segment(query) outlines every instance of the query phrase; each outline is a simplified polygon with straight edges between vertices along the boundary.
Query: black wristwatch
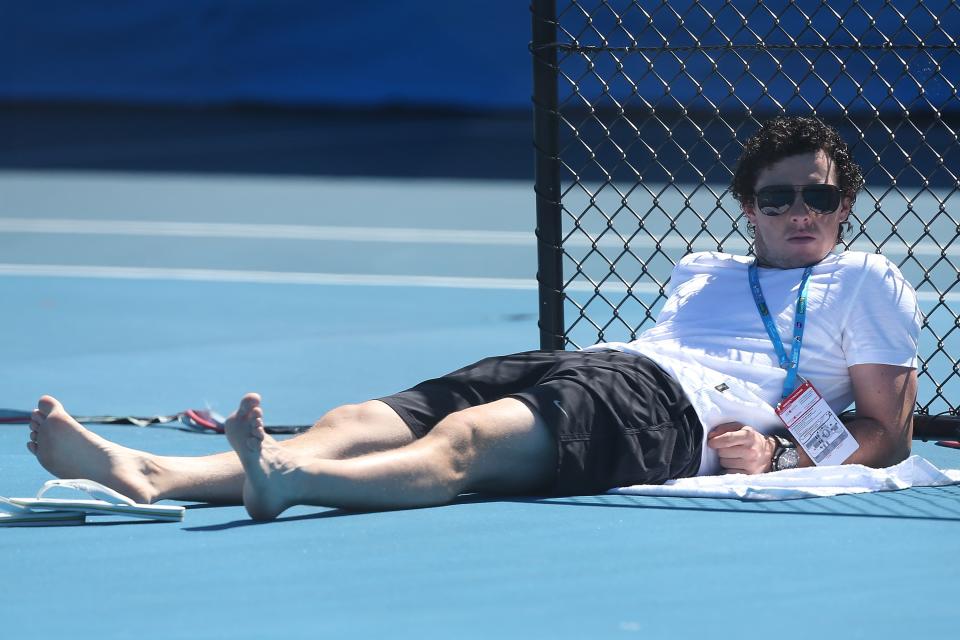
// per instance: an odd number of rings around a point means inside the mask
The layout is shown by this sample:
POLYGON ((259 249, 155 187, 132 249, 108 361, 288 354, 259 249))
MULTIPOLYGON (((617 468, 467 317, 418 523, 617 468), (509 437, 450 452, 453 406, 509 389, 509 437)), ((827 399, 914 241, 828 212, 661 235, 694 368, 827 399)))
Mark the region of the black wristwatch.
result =
POLYGON ((775 440, 776 446, 772 457, 771 470, 774 471, 796 468, 799 463, 799 454, 795 443, 784 437, 776 435, 770 436, 775 440))

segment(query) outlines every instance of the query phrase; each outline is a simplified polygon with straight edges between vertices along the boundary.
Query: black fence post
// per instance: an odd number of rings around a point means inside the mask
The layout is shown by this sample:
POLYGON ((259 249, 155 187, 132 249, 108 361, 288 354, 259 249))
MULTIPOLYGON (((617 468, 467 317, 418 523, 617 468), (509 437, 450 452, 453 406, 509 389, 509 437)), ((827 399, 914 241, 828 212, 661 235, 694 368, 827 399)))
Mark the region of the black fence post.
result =
POLYGON ((532 0, 532 34, 534 129, 534 144, 536 152, 535 179, 538 255, 539 321, 541 349, 563 349, 565 345, 563 310, 562 240, 560 194, 559 135, 557 62, 556 39, 557 35, 556 0, 532 0))

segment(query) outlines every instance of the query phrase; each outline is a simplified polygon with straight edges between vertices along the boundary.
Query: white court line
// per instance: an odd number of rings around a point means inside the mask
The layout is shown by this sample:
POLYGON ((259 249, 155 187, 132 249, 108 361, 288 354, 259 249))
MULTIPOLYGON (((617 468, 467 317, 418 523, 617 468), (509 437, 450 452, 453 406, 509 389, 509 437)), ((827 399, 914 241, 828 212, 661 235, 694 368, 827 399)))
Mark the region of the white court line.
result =
MULTIPOLYGON (((57 277, 103 279, 192 281, 267 284, 346 285, 396 287, 436 287, 484 289, 535 290, 539 287, 534 279, 518 278, 458 277, 407 275, 345 274, 306 272, 291 272, 203 269, 35 264, 0 264, 0 276, 57 277)), ((659 287, 649 283, 640 283, 632 291, 643 294, 659 294, 659 287)), ((578 292, 593 292, 594 287, 584 282, 574 282, 566 290, 578 292)), ((626 291, 623 285, 603 286, 604 291, 626 291)))
MULTIPOLYGON (((155 237, 329 241, 512 246, 532 247, 536 241, 533 231, 466 230, 392 227, 363 227, 307 225, 144 221, 93 219, 23 218, 0 218, 0 232, 10 233, 108 235, 155 237)), ((941 256, 943 251, 934 242, 920 242, 913 250, 914 255, 941 256)), ((564 241, 564 245, 570 247, 589 247, 594 242, 584 234, 578 233, 564 241)), ((674 235, 659 241, 661 248, 686 250, 687 242, 674 235)), ((623 247, 623 240, 608 232, 595 243, 600 247, 623 247)), ((657 242, 647 236, 638 236, 630 240, 631 247, 653 248, 657 242)), ((884 249, 884 255, 906 255, 906 248, 901 245, 892 245, 884 249)), ((707 238, 693 242, 694 246, 709 250, 716 249, 707 238)), ((960 255, 960 244, 946 248, 946 254, 951 256, 960 255)), ((732 240, 731 246, 746 248, 746 242, 732 240)), ((873 250, 870 246, 859 250, 873 250)))
POLYGON ((532 290, 537 288, 536 281, 529 279, 459 277, 402 275, 348 274, 325 273, 173 268, 34 264, 0 264, 0 275, 16 276, 86 278, 105 279, 196 281, 272 284, 335 285, 475 288, 532 290))
POLYGON ((181 237, 235 239, 308 240, 370 242, 507 245, 531 246, 535 239, 534 232, 413 228, 398 228, 265 224, 99 220, 0 218, 0 232, 54 234, 120 235, 156 237, 181 237))
MULTIPOLYGON (((535 290, 539 287, 534 279, 520 278, 454 277, 410 275, 342 274, 329 273, 169 268, 34 264, 0 264, 0 276, 57 277, 102 279, 222 282, 262 284, 333 285, 396 287, 438 287, 472 289, 518 290, 535 290)), ((588 282, 576 281, 567 286, 566 291, 577 293, 592 293, 596 289, 588 282)), ((636 294, 653 295, 659 294, 659 287, 651 283, 639 283, 631 288, 636 294)), ((626 288, 621 282, 602 285, 601 291, 605 293, 625 292, 626 288)), ((923 291, 917 294, 919 301, 936 302, 940 298, 936 293, 923 291)), ((960 302, 960 293, 948 293, 943 298, 949 302, 960 302)))

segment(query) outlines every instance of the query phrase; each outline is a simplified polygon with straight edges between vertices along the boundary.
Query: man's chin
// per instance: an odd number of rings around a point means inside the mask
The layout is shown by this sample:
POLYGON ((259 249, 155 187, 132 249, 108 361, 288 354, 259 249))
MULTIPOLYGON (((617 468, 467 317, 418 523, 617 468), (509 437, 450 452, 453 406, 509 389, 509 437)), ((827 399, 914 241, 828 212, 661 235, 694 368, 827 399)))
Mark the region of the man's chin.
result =
POLYGON ((809 246, 796 246, 776 257, 767 258, 763 256, 760 256, 761 265, 773 266, 783 269, 787 269, 802 268, 816 264, 824 259, 831 253, 832 249, 829 249, 825 252, 811 245, 809 246))

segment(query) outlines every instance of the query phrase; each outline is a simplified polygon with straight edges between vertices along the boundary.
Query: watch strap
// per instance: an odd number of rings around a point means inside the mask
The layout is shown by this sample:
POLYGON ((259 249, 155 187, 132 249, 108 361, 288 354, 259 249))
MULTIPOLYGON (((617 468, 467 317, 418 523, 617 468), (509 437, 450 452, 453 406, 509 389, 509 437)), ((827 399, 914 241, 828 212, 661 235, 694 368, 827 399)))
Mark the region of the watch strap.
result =
POLYGON ((787 467, 782 467, 780 463, 784 453, 789 450, 796 450, 797 447, 795 443, 785 437, 778 435, 771 435, 775 442, 775 447, 771 461, 771 469, 774 471, 784 470, 786 468, 793 468, 794 465, 787 467))

